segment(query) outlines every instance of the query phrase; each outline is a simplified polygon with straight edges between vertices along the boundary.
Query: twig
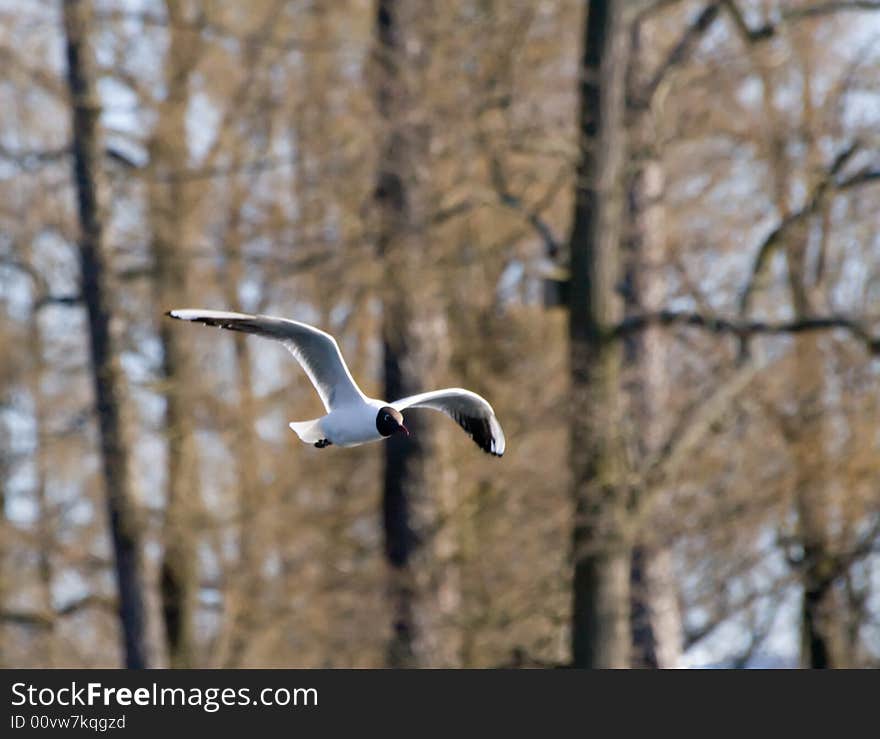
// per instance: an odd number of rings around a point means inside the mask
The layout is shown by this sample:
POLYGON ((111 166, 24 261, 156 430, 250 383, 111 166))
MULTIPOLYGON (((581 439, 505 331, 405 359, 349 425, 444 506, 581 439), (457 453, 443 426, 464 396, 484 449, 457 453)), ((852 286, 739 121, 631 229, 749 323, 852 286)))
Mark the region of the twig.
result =
POLYGON ((830 329, 845 329, 865 344, 871 354, 880 354, 880 339, 872 336, 862 322, 845 316, 827 316, 805 317, 789 321, 774 322, 737 319, 703 314, 697 312, 662 310, 655 312, 631 315, 623 319, 609 334, 609 338, 616 339, 625 337, 649 327, 679 325, 700 328, 716 334, 728 334, 742 339, 761 334, 777 335, 802 333, 830 329))

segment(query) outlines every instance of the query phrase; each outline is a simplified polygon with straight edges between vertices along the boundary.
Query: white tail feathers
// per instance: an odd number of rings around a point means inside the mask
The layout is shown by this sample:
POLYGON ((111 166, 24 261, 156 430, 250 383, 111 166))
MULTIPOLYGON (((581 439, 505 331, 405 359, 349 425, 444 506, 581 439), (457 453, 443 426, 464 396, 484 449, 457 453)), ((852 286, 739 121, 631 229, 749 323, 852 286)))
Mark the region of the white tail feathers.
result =
POLYGON ((321 428, 319 423, 320 419, 314 419, 309 421, 297 422, 290 422, 289 427, 295 432, 302 442, 309 444, 314 444, 326 438, 325 434, 321 428))

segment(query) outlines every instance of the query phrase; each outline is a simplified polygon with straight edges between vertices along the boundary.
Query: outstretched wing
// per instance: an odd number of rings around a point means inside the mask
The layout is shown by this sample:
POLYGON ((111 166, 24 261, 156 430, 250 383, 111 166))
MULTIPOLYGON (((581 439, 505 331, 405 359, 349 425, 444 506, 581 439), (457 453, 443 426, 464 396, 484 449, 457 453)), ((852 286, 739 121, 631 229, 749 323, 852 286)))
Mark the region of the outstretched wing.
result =
POLYGON ((179 309, 167 312, 170 317, 257 335, 280 341, 293 355, 303 368, 317 391, 328 412, 341 405, 362 401, 364 396, 352 377, 346 365, 336 341, 331 335, 309 325, 291 320, 263 315, 253 315, 230 312, 194 309, 179 309))
POLYGON ((505 450, 505 436, 490 404, 480 395, 461 388, 449 388, 411 396, 392 402, 391 406, 399 411, 409 408, 429 408, 443 412, 457 422, 482 450, 496 456, 502 456, 505 450))

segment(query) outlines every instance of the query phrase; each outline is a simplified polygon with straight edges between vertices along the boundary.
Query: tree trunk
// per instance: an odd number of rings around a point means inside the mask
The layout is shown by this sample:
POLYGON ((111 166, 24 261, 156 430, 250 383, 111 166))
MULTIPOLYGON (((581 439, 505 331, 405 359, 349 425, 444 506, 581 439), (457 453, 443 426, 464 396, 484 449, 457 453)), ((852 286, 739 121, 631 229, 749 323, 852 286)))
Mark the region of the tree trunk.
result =
POLYGON ((47 485, 49 465, 47 444, 46 404, 42 387, 45 370, 43 351, 43 339, 36 307, 29 318, 29 342, 33 360, 30 370, 31 391, 37 440, 37 448, 35 454, 35 495, 37 512, 38 552, 37 557, 40 592, 40 606, 47 619, 45 632, 42 637, 41 654, 43 665, 50 668, 55 665, 56 658, 57 622, 54 606, 53 590, 54 572, 52 557, 53 550, 56 545, 54 515, 48 500, 47 485))
MULTIPOLYGON (((247 655, 247 648, 259 623, 258 617, 264 586, 262 563, 265 549, 258 527, 258 517, 265 497, 259 480, 257 448, 255 426, 257 417, 256 402, 253 394, 252 365, 245 334, 234 334, 234 364, 239 394, 237 412, 239 422, 235 437, 235 444, 238 451, 236 465, 239 510, 238 547, 238 562, 234 580, 236 600, 233 604, 229 650, 224 662, 226 667, 242 667, 247 655)), ((242 260, 243 235, 242 212, 247 195, 240 185, 236 184, 223 249, 225 267, 222 277, 222 287, 228 309, 235 312, 243 312, 238 290, 244 272, 242 260)))
MULTIPOLYGON (((851 666, 853 655, 848 645, 847 626, 849 615, 843 593, 834 586, 840 575, 832 533, 834 512, 829 477, 829 463, 826 446, 831 429, 826 420, 826 373, 821 341, 817 335, 795 336, 796 374, 795 378, 798 406, 794 429, 796 511, 803 556, 801 579, 803 588, 801 665, 813 668, 842 668, 851 666)), ((797 318, 804 318, 813 314, 810 286, 817 288, 823 283, 821 260, 814 274, 808 277, 807 256, 809 233, 805 226, 796 230, 785 251, 791 296, 797 318)), ((804 79, 801 91, 804 115, 804 129, 808 135, 807 167, 815 166, 823 159, 818 139, 814 98, 814 63, 807 52, 803 52, 804 79)), ((822 239, 828 239, 830 203, 825 203, 821 217, 822 239)))
POLYGON ((846 609, 834 585, 839 575, 831 532, 831 503, 829 499, 827 461, 824 448, 827 428, 824 418, 824 359, 817 336, 796 336, 795 341, 796 370, 794 381, 798 407, 791 424, 791 444, 794 455, 795 481, 795 506, 798 524, 798 535, 803 553, 800 569, 800 577, 803 590, 801 609, 801 665, 810 668, 839 668, 848 666, 846 643, 846 609))
MULTIPOLYGON (((645 85, 641 78, 642 30, 637 23, 630 37, 632 42, 627 79, 631 83, 626 111, 629 152, 626 176, 626 211, 623 225, 625 252, 624 288, 626 313, 648 313, 663 309, 666 290, 663 272, 666 262, 666 228, 663 202, 664 176, 660 154, 657 149, 650 101, 644 101, 638 91, 645 85)), ((643 519, 633 555, 631 575, 633 666, 653 668, 670 668, 677 664, 681 656, 683 628, 678 603, 671 551, 663 543, 651 540, 650 527, 643 519)), ((651 327, 626 339, 625 360, 629 368, 629 417, 639 420, 629 426, 640 459, 658 452, 663 440, 661 403, 668 393, 665 357, 666 348, 660 327, 651 327)), ((642 490, 637 495, 665 496, 664 490, 642 490)))
MULTIPOLYGON (((377 51, 376 100, 383 128, 375 200, 379 220, 377 250, 384 267, 382 288, 383 394, 389 401, 433 387, 438 367, 446 361, 445 325, 429 287, 411 296, 412 275, 420 273, 425 261, 425 188, 418 173, 418 163, 427 156, 428 138, 426 127, 418 123, 410 81, 420 62, 407 40, 417 15, 414 8, 394 0, 378 0, 376 20, 377 51)), ((427 559, 438 500, 443 500, 442 479, 436 468, 437 438, 417 414, 406 417, 412 436, 394 435, 384 445, 384 475, 382 508, 386 559, 389 569, 389 597, 393 629, 387 646, 386 661, 390 667, 413 667, 450 662, 452 655, 442 656, 443 647, 437 634, 437 580, 429 577, 427 559)))
MULTIPOLYGON (((165 402, 164 430, 167 448, 167 494, 164 533, 164 550, 161 568, 160 597, 170 665, 176 668, 196 667, 194 624, 198 590, 196 525, 199 495, 198 455, 194 434, 191 389, 195 386, 187 337, 170 321, 162 319, 159 324, 159 336, 163 351, 163 391, 165 402)), ((165 61, 166 96, 159 107, 156 126, 150 142, 150 165, 149 210, 154 266, 154 283, 159 316, 175 306, 188 304, 186 245, 187 241, 186 220, 192 206, 182 174, 188 158, 186 123, 190 73, 195 60, 193 42, 180 31, 186 22, 179 1, 165 0, 169 23, 169 49, 165 61)))
MULTIPOLYGON (((844 604, 834 586, 838 575, 831 529, 833 523, 825 446, 829 429, 825 419, 825 370, 820 338, 815 335, 794 336, 795 368, 792 385, 796 410, 790 419, 788 437, 794 460, 795 478, 795 506, 799 539, 804 554, 798 569, 803 590, 801 609, 801 662, 804 667, 821 668, 844 667, 848 664, 845 633, 847 616, 844 604)), ((760 56, 758 60, 764 91, 764 105, 770 125, 769 159, 774 176, 775 201, 782 220, 792 215, 789 200, 793 176, 791 164, 781 143, 790 121, 777 107, 772 62, 760 56)), ((809 242, 809 224, 804 222, 789 230, 784 246, 791 305, 798 320, 813 315, 810 285, 818 287, 822 276, 808 276, 807 253, 809 242)), ((817 168, 823 157, 817 140, 813 96, 813 74, 809 57, 803 58, 802 128, 807 138, 806 166, 817 168)))
POLYGON ((631 548, 629 501, 620 428, 621 396, 621 346, 607 337, 609 328, 621 317, 621 302, 617 293, 620 270, 620 228, 622 204, 620 170, 624 151, 622 109, 627 43, 621 4, 608 0, 594 0, 589 3, 585 26, 579 119, 579 155, 573 224, 570 241, 571 277, 569 315, 571 394, 570 460, 575 511, 573 538, 574 569, 572 627, 572 654, 574 667, 626 667, 629 663, 630 625, 630 574, 631 548))
POLYGON ((118 351, 110 329, 111 295, 106 268, 106 249, 103 217, 106 199, 101 164, 103 149, 99 128, 100 104, 96 89, 93 52, 88 43, 87 36, 92 17, 91 4, 86 0, 65 0, 63 10, 72 116, 73 165, 81 233, 79 247, 83 299, 87 309, 90 340, 90 354, 109 520, 114 549, 120 619, 126 667, 147 668, 149 658, 146 625, 145 590, 141 532, 131 487, 129 465, 129 447, 121 415, 123 380, 118 360, 118 351))

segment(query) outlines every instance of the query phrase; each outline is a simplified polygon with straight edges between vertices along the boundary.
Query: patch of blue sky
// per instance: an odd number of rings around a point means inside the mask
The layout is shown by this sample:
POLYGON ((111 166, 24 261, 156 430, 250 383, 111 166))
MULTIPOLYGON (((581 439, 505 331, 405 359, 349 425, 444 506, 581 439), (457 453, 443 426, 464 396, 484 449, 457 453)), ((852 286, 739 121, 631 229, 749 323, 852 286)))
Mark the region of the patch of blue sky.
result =
POLYGON ((208 94, 197 89, 190 96, 186 117, 186 128, 190 162, 199 164, 209 152, 216 139, 221 118, 221 113, 208 94))

